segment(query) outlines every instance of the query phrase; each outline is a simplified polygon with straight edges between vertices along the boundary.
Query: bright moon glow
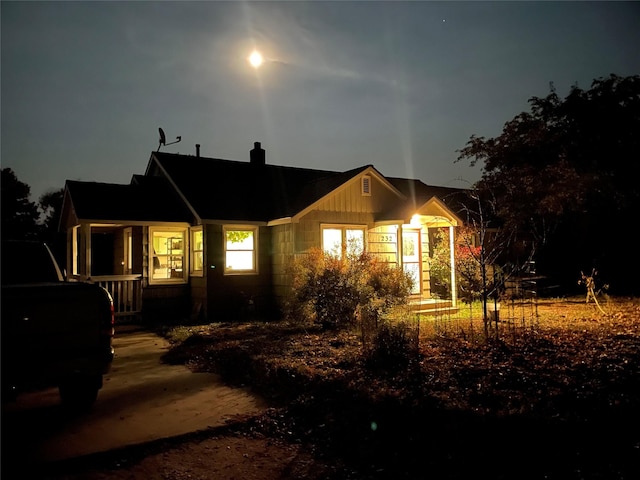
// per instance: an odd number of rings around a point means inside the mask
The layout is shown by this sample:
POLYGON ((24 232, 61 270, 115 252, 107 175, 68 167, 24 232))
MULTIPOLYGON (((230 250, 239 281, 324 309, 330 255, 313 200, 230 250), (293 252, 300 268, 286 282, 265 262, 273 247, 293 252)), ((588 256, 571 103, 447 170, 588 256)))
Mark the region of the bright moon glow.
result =
POLYGON ((255 68, 259 68, 262 65, 263 61, 263 57, 259 51, 255 50, 254 50, 248 58, 249 63, 255 68))

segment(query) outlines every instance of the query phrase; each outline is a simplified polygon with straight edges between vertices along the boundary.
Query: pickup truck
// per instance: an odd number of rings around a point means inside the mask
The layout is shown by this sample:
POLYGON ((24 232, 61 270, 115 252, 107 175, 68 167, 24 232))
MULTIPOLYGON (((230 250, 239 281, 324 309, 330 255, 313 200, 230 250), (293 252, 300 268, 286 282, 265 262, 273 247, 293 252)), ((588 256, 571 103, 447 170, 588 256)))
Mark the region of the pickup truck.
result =
POLYGON ((49 247, 44 242, 3 240, 1 254, 1 379, 3 400, 15 400, 20 392, 36 389, 58 387, 62 406, 76 408, 89 408, 94 403, 103 384, 103 375, 109 372, 114 356, 112 341, 114 333, 114 318, 112 297, 104 288, 94 284, 66 281, 49 247))

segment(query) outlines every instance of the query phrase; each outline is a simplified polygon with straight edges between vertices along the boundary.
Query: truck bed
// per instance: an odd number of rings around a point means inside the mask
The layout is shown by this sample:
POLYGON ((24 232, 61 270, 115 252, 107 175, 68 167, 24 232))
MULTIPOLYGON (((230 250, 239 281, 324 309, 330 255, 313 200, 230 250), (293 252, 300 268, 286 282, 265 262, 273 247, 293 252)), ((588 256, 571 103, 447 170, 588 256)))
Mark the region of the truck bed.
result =
POLYGON ((61 282, 2 286, 2 364, 3 384, 7 378, 13 383, 38 385, 47 383, 56 384, 60 379, 74 375, 94 375, 108 373, 113 357, 111 342, 113 332, 110 298, 103 288, 93 284, 61 282))

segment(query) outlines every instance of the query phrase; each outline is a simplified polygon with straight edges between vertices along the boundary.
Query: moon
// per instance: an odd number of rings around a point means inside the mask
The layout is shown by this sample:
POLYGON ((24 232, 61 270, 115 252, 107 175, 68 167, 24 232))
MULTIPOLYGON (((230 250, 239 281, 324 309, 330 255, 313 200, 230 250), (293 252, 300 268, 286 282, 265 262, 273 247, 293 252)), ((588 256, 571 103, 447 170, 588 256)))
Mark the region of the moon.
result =
POLYGON ((255 50, 250 54, 248 58, 248 62, 250 63, 252 67, 257 69, 258 68, 263 64, 264 60, 263 56, 262 55, 259 51, 255 50))

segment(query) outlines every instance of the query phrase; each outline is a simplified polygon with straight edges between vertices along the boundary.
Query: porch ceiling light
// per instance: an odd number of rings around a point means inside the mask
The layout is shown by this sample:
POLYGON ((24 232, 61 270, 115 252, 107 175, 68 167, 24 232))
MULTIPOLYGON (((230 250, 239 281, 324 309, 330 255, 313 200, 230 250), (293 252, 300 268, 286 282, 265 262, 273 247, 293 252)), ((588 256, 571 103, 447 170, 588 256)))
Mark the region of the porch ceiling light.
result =
POLYGON ((421 216, 418 214, 414 214, 411 219, 410 224, 413 226, 420 226, 421 224, 421 216))

